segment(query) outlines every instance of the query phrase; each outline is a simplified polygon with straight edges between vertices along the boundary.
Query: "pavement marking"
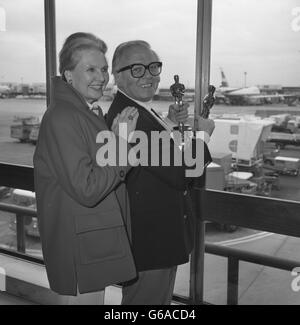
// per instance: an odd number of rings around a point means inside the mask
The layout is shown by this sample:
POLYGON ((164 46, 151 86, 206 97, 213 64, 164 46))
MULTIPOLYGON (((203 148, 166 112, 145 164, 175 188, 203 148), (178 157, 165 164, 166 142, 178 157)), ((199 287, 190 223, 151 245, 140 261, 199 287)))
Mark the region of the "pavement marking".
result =
POLYGON ((4 268, 0 267, 0 291, 4 291, 2 292, 6 291, 6 272, 4 268))
POLYGON ((225 241, 219 242, 214 243, 214 244, 224 246, 232 246, 236 245, 250 242, 258 240, 269 237, 274 235, 273 233, 263 232, 252 235, 243 237, 225 241))
POLYGON ((225 244, 230 243, 237 241, 246 240, 252 238, 257 238, 255 237, 260 236, 268 233, 266 232, 262 232, 258 233, 255 233, 255 234, 243 237, 236 238, 224 241, 219 242, 215 243, 221 245, 225 244))

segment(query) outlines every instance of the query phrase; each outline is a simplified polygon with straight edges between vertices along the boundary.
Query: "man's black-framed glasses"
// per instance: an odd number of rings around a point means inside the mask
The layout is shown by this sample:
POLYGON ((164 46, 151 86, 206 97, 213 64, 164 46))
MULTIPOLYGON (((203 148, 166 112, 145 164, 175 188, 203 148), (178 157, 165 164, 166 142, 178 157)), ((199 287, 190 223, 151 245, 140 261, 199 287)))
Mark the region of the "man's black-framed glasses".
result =
POLYGON ((126 66, 118 70, 117 73, 124 72, 122 71, 130 70, 133 78, 142 78, 145 74, 147 69, 152 76, 157 76, 161 74, 162 68, 162 62, 153 62, 148 65, 140 64, 134 64, 126 66))

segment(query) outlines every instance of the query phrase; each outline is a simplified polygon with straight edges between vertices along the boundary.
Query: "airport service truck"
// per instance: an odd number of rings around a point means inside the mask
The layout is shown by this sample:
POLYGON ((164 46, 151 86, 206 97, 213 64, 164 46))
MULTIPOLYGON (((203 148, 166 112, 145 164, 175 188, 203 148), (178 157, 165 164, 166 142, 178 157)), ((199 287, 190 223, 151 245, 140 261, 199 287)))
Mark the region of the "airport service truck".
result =
POLYGON ((264 168, 267 169, 271 170, 275 172, 283 175, 298 176, 300 171, 300 159, 298 158, 289 157, 277 156, 273 157, 272 155, 265 155, 264 160, 264 168))
POLYGON ((276 147, 280 149, 283 149, 288 145, 296 146, 300 146, 300 134, 296 133, 275 132, 274 132, 271 132, 268 138, 268 142, 275 143, 276 147))
POLYGON ((216 152, 221 152, 232 155, 232 167, 237 174, 231 175, 226 172, 227 180, 227 190, 240 193, 267 196, 271 196, 271 189, 279 190, 279 175, 275 173, 265 173, 263 169, 264 165, 264 160, 265 144, 275 122, 268 120, 263 120, 253 117, 226 116, 213 119, 215 122, 215 130, 208 145, 213 158, 216 152), (252 173, 251 179, 244 179, 241 172, 252 173))
POLYGON ((215 125, 215 130, 211 137, 209 144, 210 153, 221 152, 231 154, 233 161, 237 166, 250 168, 263 163, 264 146, 271 131, 274 122, 266 120, 262 120, 250 117, 246 118, 242 117, 219 117, 214 119, 215 125))

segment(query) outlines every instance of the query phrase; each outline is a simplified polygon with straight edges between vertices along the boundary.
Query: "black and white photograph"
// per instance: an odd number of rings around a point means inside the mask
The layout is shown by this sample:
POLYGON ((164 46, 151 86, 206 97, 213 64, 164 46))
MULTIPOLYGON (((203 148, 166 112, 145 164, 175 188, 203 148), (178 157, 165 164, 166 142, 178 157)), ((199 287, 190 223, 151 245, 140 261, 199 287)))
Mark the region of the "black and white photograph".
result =
POLYGON ((300 0, 0 0, 0 305, 100 305, 103 320, 198 320, 203 307, 210 305, 300 305, 300 0), (143 306, 143 309, 131 309, 127 306, 143 306))

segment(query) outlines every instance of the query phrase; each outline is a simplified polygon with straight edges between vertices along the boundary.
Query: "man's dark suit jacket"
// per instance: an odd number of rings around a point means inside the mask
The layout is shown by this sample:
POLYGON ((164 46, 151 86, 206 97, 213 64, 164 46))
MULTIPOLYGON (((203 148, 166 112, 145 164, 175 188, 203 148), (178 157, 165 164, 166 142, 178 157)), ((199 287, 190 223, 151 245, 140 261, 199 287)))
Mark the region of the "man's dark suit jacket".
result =
MULTIPOLYGON (((132 169, 127 175, 126 182, 129 195, 131 216, 132 244, 132 248, 137 270, 140 271, 166 268, 186 263, 189 259, 189 255, 193 247, 194 239, 194 217, 190 192, 190 187, 191 181, 185 177, 185 167, 165 167, 161 166, 155 167, 147 167, 139 166, 132 169)), ((107 123, 109 128, 117 114, 122 112, 124 108, 129 106, 137 108, 139 113, 136 129, 147 133, 149 140, 151 131, 164 131, 164 129, 158 121, 144 108, 123 94, 118 92, 108 112, 107 119, 107 123)), ((211 159, 206 145, 205 144, 206 162, 211 159)), ((170 145, 174 145, 173 140, 170 145)))

